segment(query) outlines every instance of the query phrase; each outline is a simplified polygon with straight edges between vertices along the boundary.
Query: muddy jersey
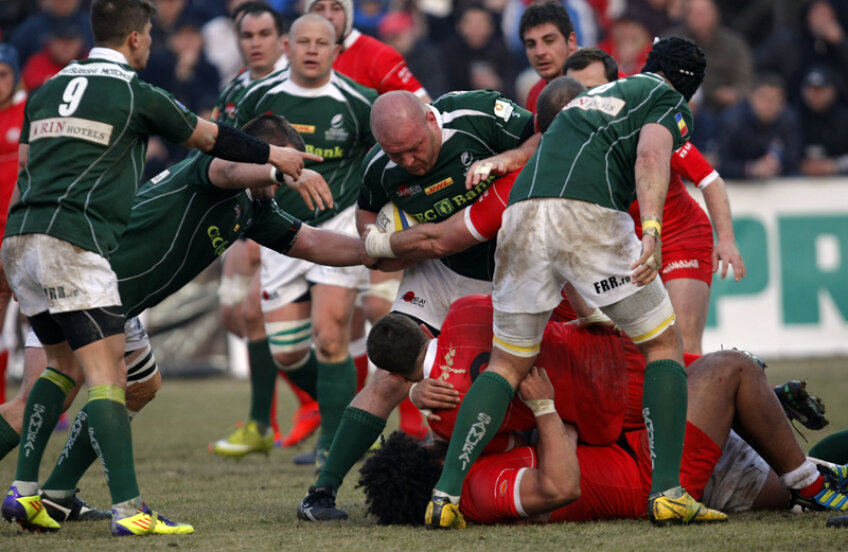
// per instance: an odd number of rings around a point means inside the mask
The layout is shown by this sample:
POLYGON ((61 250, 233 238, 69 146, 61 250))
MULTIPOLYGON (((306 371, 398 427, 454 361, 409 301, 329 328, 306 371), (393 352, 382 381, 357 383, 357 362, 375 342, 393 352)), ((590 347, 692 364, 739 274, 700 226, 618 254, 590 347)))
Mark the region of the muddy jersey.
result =
MULTIPOLYGON (((555 405, 560 417, 575 424, 584 442, 597 445, 615 443, 622 429, 628 388, 625 362, 619 339, 611 330, 579 327, 550 321, 546 328, 536 366, 544 367, 555 389, 555 405)), ((478 375, 487 368, 491 350, 493 308, 490 296, 473 295, 456 300, 444 322, 437 342, 431 343, 424 364, 424 376, 452 383, 462 399, 478 375)), ((510 404, 500 431, 525 430, 535 427, 535 416, 516 396, 510 404)), ((438 411, 441 421, 429 422, 433 431, 442 438, 450 439, 458 408, 438 411)))
MULTIPOLYGON (((518 146, 533 134, 533 115, 496 92, 484 90, 448 93, 431 104, 442 131, 442 144, 436 163, 427 175, 421 176, 412 175, 392 162, 378 145, 366 156, 362 190, 357 204, 361 209, 377 213, 386 202, 391 201, 421 222, 440 222, 472 204, 489 186, 495 177, 491 177, 470 190, 465 190, 465 174, 472 163, 518 146)), ((491 280, 493 271, 494 240, 477 245, 462 252, 440 259, 449 268, 460 275, 481 280, 491 280)))
POLYGON ((586 91, 567 104, 543 136, 539 147, 515 183, 510 199, 510 204, 533 197, 556 197, 582 200, 625 212, 636 197, 634 166, 641 127, 656 122, 671 131, 675 150, 689 139, 692 126, 692 116, 687 103, 682 96, 657 75, 646 73, 622 79, 586 91))
POLYGON ((113 270, 117 273, 122 304, 127 317, 135 316, 145 309, 158 303, 181 288, 209 265, 240 237, 250 238, 265 246, 285 254, 294 243, 302 223, 279 209, 273 201, 252 200, 244 190, 224 190, 214 186, 207 175, 213 158, 202 154, 196 154, 167 169, 143 185, 133 203, 129 224, 110 260, 113 270))
POLYGON ((236 110, 237 125, 241 126, 254 117, 266 112, 271 112, 283 116, 300 133, 306 145, 306 152, 323 156, 324 162, 306 161, 305 166, 321 174, 331 189, 335 207, 321 211, 316 208, 310 212, 297 192, 286 187, 276 197, 282 208, 304 221, 315 224, 331 218, 354 203, 358 194, 362 176, 362 161, 374 141, 370 129, 370 108, 377 96, 376 92, 334 72, 326 85, 313 89, 302 88, 291 80, 290 71, 286 70, 273 77, 260 81, 249 89, 236 110))
POLYGON ((10 212, 6 235, 37 233, 50 235, 106 257, 114 248, 129 219, 130 210, 144 166, 148 135, 157 134, 172 142, 181 143, 190 138, 198 118, 165 91, 143 82, 130 66, 112 60, 120 55, 107 49, 108 58, 99 57, 73 62, 33 93, 26 107, 20 142, 29 145, 28 162, 19 179, 20 199, 10 212))

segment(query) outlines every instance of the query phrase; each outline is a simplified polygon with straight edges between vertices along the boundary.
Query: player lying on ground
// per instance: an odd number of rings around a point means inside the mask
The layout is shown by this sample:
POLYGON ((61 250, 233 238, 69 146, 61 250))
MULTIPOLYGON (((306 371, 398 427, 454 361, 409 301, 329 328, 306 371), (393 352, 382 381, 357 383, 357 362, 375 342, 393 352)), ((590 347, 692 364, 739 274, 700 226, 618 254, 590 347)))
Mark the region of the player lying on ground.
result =
MULTIPOLYGON (((523 382, 519 392, 537 416, 540 444, 486 456, 472 468, 465 483, 460 508, 470 520, 492 523, 548 514, 542 520, 561 521, 645 517, 651 468, 645 428, 624 431, 616 443, 599 446, 583 444, 597 438, 587 423, 587 417, 602 427, 619 424, 613 401, 587 397, 583 404, 597 404, 591 412, 567 412, 566 417, 575 420, 581 443, 568 438, 560 420, 560 405, 573 403, 574 383, 596 372, 587 370, 581 373, 579 367, 550 364, 559 347, 569 351, 569 356, 584 345, 595 346, 597 331, 550 322, 539 361, 545 361, 553 385, 538 371, 523 382), (562 370, 577 369, 571 380, 562 377, 562 370), (554 402, 553 389, 567 398, 554 402)), ((745 353, 724 350, 695 360, 689 367, 687 430, 681 473, 682 484, 693 496, 700 497, 710 506, 735 511, 752 508, 786 508, 792 502, 810 509, 848 510, 845 488, 847 471, 844 466, 824 467, 809 462, 798 447, 781 407, 759 364, 745 353), (760 456, 730 430, 736 429, 760 456)), ((422 345, 410 371, 407 364, 399 375, 413 381, 444 382, 428 392, 427 407, 453 403, 485 364, 483 360, 472 366, 462 361, 485 354, 486 339, 477 337, 474 326, 487 324, 492 311, 486 300, 470 297, 464 306, 461 323, 449 326, 458 334, 475 336, 473 345, 450 336, 447 323, 436 345, 407 320, 388 317, 372 330, 384 335, 389 325, 396 344, 415 332, 422 345), (442 359, 454 351, 452 367, 442 359)), ((437 479, 443 455, 419 446, 426 461, 404 475, 400 458, 414 458, 396 448, 413 448, 394 439, 362 468, 369 508, 383 523, 420 523, 429 493, 424 474, 437 479), (404 496, 411 506, 405 509, 391 497, 404 496), (417 486, 418 500, 408 500, 417 486), (408 482, 414 472, 415 483, 408 482)), ((629 404, 624 419, 625 428, 638 410, 644 363, 637 354, 628 354, 629 404)), ((455 408, 436 411, 444 428, 451 429, 455 408)), ((599 386, 611 381, 604 396, 615 395, 619 381, 605 377, 593 380, 599 386)), ((519 406, 513 402, 506 425, 513 429, 519 406)), ((611 332, 607 332, 608 340, 619 339, 611 332)), ((391 347, 384 347, 381 358, 391 347)))
MULTIPOLYGON (((128 227, 110 260, 119 280, 119 289, 126 316, 133 317, 159 302, 194 278, 241 236, 247 236, 281 253, 332 265, 354 265, 360 263, 361 241, 357 238, 307 226, 279 209, 274 201, 253 199, 259 192, 249 193, 244 187, 278 188, 281 180, 275 172, 272 180, 269 166, 253 166, 216 160, 206 156, 195 156, 177 164, 145 184, 136 196, 128 227)), ((28 365, 21 390, 16 398, 0 407, 0 459, 18 444, 23 408, 30 390, 45 366, 43 356, 39 360, 32 350, 27 355, 28 365)), ((153 397, 160 383, 150 349, 143 341, 130 339, 126 351, 125 361, 138 371, 129 374, 137 384, 128 386, 127 400, 131 410, 137 411, 153 397)), ((245 131, 273 143, 290 144, 302 150, 304 146, 299 134, 278 115, 262 115, 245 126, 245 131)), ((55 502, 61 506, 76 503, 73 499, 75 484, 51 484, 48 489, 58 491, 55 502)), ((296 185, 305 200, 320 205, 332 205, 332 199, 320 188, 305 189, 296 185)), ((83 438, 70 437, 73 447, 90 447, 85 426, 87 415, 83 409, 73 425, 83 438)), ((64 408, 68 406, 79 387, 77 373, 72 373, 64 408)), ((72 468, 80 477, 91 460, 86 463, 82 454, 80 464, 72 468)))

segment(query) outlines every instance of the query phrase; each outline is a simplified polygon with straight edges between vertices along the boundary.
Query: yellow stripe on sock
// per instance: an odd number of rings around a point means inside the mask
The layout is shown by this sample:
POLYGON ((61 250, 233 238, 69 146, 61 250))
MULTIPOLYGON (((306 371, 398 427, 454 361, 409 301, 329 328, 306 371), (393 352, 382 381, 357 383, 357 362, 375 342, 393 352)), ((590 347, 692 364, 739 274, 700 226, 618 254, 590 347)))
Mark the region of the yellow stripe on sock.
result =
POLYGON ((516 356, 525 357, 525 358, 534 356, 538 354, 540 350, 540 344, 530 347, 524 347, 510 344, 502 340, 495 336, 493 336, 493 343, 500 348, 516 356))
POLYGON ((670 326, 675 320, 675 315, 673 314, 665 320, 659 325, 652 330, 646 333, 639 336, 631 337, 632 341, 637 344, 647 341, 655 337, 670 326))
POLYGON ((125 390, 119 386, 113 385, 98 385, 96 386, 92 386, 89 390, 89 402, 96 400, 110 400, 121 404, 125 404, 125 390))
POLYGON ((41 377, 53 383, 63 391, 66 395, 74 388, 74 382, 68 377, 54 369, 48 367, 40 376, 41 377))

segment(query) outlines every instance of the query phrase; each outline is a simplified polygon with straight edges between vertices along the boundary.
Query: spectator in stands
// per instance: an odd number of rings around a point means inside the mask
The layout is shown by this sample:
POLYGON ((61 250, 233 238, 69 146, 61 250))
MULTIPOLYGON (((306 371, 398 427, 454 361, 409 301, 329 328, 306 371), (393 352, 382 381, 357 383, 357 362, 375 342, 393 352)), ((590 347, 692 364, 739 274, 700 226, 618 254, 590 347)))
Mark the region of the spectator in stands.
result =
POLYGON ((442 66, 442 61, 435 46, 424 37, 420 37, 413 18, 408 12, 394 12, 385 16, 380 23, 378 28, 379 38, 398 51, 405 58, 411 72, 419 78, 423 86, 428 91, 432 98, 436 98, 449 90, 442 66))
POLYGON ((805 76, 802 87, 801 119, 803 127, 803 147, 800 168, 802 174, 810 176, 828 176, 838 174, 848 174, 848 107, 838 101, 837 88, 831 71, 825 67, 814 67, 805 76))
POLYGON ((85 30, 75 19, 69 18, 51 20, 49 30, 43 49, 30 57, 24 66, 21 75, 25 87, 30 93, 38 88, 73 60, 85 58, 88 50, 86 46, 85 30))
POLYGON ((4 40, 8 41, 16 27, 28 16, 35 11, 35 6, 28 0, 4 0, 0 5, 0 40, 4 40))
POLYGON ((248 0, 226 0, 226 14, 214 18, 203 25, 202 32, 204 43, 204 52, 207 58, 218 70, 220 78, 219 88, 226 86, 238 73, 244 65, 237 43, 238 37, 235 18, 237 8, 248 0))
POLYGON ((22 22, 15 30, 11 37, 12 44, 17 49, 21 66, 25 64, 29 57, 42 50, 50 33, 53 22, 60 19, 71 19, 84 29, 86 52, 93 44, 93 37, 91 32, 88 9, 83 9, 81 0, 52 0, 48 2, 42 2, 42 11, 34 14, 22 22))
POLYGON ((626 7, 626 13, 630 18, 640 22, 647 28, 651 36, 658 36, 664 31, 676 23, 672 18, 670 12, 671 4, 675 4, 675 0, 628 0, 626 7))
POLYGON ((754 72, 751 50, 742 37, 721 23, 720 16, 714 0, 686 0, 683 25, 668 29, 663 36, 679 36, 688 38, 694 41, 704 50, 709 68, 704 79, 703 88, 705 106, 717 112, 737 104, 744 98, 750 89, 754 72))
POLYGON ((440 52, 447 76, 448 87, 452 90, 490 89, 499 91, 511 98, 514 94, 514 73, 509 53, 503 40, 494 34, 495 28, 492 14, 483 4, 469 3, 464 6, 457 20, 457 34, 441 43, 440 52))
POLYGON ((626 11, 625 13, 614 21, 607 39, 601 43, 600 48, 612 55, 618 62, 620 72, 625 75, 630 75, 639 73, 647 60, 647 56, 652 47, 653 36, 647 27, 639 20, 626 11))
POLYGON ((152 42, 151 47, 151 55, 166 48, 168 38, 174 31, 177 23, 183 13, 187 8, 188 0, 155 0, 157 11, 152 20, 153 25, 151 31, 152 42))
POLYGON ((801 128, 795 112, 786 102, 783 80, 778 75, 766 74, 758 78, 746 101, 725 112, 722 119, 722 131, 720 135, 720 171, 725 178, 765 179, 791 175, 797 171, 801 150, 801 128))

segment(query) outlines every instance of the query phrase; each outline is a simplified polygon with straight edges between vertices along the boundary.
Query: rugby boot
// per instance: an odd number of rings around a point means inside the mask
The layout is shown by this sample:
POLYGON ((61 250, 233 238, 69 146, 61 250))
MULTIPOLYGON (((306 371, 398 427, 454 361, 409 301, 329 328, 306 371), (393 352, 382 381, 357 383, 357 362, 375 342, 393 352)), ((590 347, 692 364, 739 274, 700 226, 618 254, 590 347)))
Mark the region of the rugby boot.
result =
MULTIPOLYGON (((817 465, 817 469, 822 476, 821 487, 813 496, 804 496, 801 490, 790 489, 791 495, 791 502, 800 506, 805 509, 816 510, 832 510, 842 512, 848 512, 848 494, 844 489, 840 489, 840 475, 844 474, 844 470, 835 470, 829 467, 821 465, 817 465)), ((844 468, 844 466, 837 466, 837 468, 844 468)))
POLYGON ((310 450, 302 453, 295 456, 292 460, 295 465, 315 465, 317 461, 318 452, 317 447, 310 450))
POLYGON ((329 485, 317 486, 310 487, 307 494, 298 505, 297 512, 298 519, 305 521, 318 521, 341 520, 347 519, 348 515, 343 511, 337 508, 335 502, 336 493, 329 485))
POLYGON ((826 523, 826 527, 831 527, 835 528, 848 527, 848 515, 840 515, 842 516, 837 516, 829 518, 826 523))
POLYGON ((137 536, 158 534, 163 535, 190 534, 194 532, 193 526, 172 521, 150 510, 146 504, 142 503, 142 507, 133 515, 121 518, 116 510, 112 510, 111 532, 113 536, 137 536))
POLYGON ((260 432, 257 423, 253 420, 251 420, 231 434, 228 438, 219 440, 212 444, 210 448, 213 453, 223 456, 241 458, 251 453, 263 453, 268 455, 273 447, 273 435, 271 431, 266 431, 265 436, 260 432))
POLYGON ((53 498, 42 492, 40 494, 44 507, 51 518, 58 522, 73 521, 98 521, 112 518, 111 511, 101 510, 92 507, 75 495, 64 498, 53 498))
POLYGON ((806 382, 793 380, 772 388, 775 393, 787 417, 791 420, 796 420, 809 429, 818 430, 827 426, 829 422, 825 416, 825 407, 820 398, 810 395, 806 390, 806 382))
POLYGON ((653 493, 649 496, 648 507, 648 517, 651 522, 660 526, 667 525, 672 523, 679 524, 726 521, 728 517, 724 513, 707 507, 697 501, 682 488, 678 487, 664 492, 653 493), (679 497, 673 498, 668 494, 676 494, 675 490, 682 493, 679 497))
POLYGON ((313 401, 301 406, 296 410, 292 420, 293 427, 282 439, 282 447, 289 447, 297 445, 306 439, 315 432, 320 425, 321 419, 317 401, 313 401))
POLYGON ((16 522, 24 529, 32 532, 53 531, 59 530, 60 526, 46 511, 39 495, 24 496, 20 495, 16 487, 11 486, 3 501, 1 510, 3 518, 10 522, 16 522))
POLYGON ((448 497, 444 496, 433 496, 427 506, 425 512, 425 527, 433 529, 466 529, 466 522, 460 510, 458 505, 452 503, 448 497))

